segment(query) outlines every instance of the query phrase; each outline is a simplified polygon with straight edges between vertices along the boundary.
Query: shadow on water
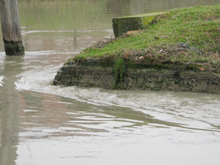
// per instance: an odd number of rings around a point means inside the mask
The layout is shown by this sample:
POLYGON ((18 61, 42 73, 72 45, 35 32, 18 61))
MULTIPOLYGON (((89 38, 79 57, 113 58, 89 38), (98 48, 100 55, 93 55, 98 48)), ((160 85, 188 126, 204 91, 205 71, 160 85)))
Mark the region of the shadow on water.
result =
POLYGON ((17 149, 16 145, 18 144, 19 122, 20 100, 20 96, 18 92, 15 88, 15 84, 14 83, 17 79, 16 75, 20 73, 22 65, 23 57, 14 57, 6 56, 4 63, 4 68, 2 74, 3 75, 7 75, 7 77, 5 76, 2 82, 2 86, 0 88, 0 94, 1 104, 0 115, 1 113, 0 119, 1 123, 0 124, 1 145, 0 146, 0 164, 3 165, 10 165, 15 164, 15 162, 17 155, 16 153, 17 149))

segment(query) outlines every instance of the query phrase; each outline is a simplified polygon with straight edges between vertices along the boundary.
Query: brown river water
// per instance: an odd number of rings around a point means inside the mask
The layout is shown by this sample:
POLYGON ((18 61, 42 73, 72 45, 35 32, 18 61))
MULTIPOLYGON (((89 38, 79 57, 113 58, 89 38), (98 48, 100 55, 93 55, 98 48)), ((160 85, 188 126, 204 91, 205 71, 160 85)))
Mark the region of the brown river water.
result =
POLYGON ((98 41, 113 37, 112 25, 111 21, 113 17, 145 13, 189 6, 219 4, 220 0, 93 0, 18 0, 23 40, 26 51, 26 55, 22 57, 9 57, 5 55, 2 40, 0 44, 0 165, 96 165, 216 165, 220 165, 220 95, 168 92, 142 91, 129 91, 107 90, 96 88, 62 87, 51 85, 58 70, 68 58, 72 57, 84 49, 98 41))

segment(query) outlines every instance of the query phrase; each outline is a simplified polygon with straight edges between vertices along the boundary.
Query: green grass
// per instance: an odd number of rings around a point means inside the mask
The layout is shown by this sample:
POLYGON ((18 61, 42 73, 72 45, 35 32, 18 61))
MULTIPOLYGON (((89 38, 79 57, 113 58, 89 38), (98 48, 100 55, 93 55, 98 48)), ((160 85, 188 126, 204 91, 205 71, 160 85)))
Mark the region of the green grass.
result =
POLYGON ((162 15, 155 20, 155 23, 150 26, 145 30, 140 33, 122 37, 108 41, 104 42, 100 42, 93 46, 84 50, 78 55, 74 59, 84 58, 89 57, 94 57, 126 55, 133 57, 138 54, 140 56, 144 56, 147 58, 159 59, 163 61, 171 60, 169 61, 192 62, 209 62, 213 64, 220 64, 220 5, 216 5, 214 6, 199 6, 191 8, 187 8, 171 10, 165 14, 162 15))

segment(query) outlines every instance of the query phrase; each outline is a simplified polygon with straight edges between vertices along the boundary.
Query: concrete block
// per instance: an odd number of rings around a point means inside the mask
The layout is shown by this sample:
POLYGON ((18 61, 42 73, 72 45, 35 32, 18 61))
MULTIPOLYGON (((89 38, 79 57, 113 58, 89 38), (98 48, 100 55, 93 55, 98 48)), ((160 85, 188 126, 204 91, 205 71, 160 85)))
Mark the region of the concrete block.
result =
POLYGON ((154 13, 149 13, 145 14, 137 15, 122 17, 114 18, 112 19, 113 25, 113 29, 115 37, 115 38, 120 36, 128 32, 128 31, 141 30, 146 29, 149 24, 158 16, 162 14, 164 14, 164 12, 156 12, 154 13))

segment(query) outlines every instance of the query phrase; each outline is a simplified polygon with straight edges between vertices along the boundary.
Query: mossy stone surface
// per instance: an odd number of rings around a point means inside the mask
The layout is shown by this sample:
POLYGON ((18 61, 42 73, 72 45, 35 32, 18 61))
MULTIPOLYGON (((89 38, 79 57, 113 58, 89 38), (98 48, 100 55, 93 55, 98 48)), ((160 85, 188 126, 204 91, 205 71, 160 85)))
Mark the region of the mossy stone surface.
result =
POLYGON ((121 59, 117 61, 115 65, 111 67, 105 67, 98 65, 94 66, 92 62, 90 66, 87 62, 84 66, 82 63, 71 65, 67 64, 62 67, 58 72, 56 76, 54 82, 53 80, 54 85, 74 86, 89 87, 99 87, 107 89, 120 89, 127 90, 125 89, 138 90, 145 90, 168 91, 198 92, 204 93, 203 92, 207 93, 220 94, 220 75, 211 71, 205 71, 190 69, 186 67, 184 68, 178 66, 160 69, 158 67, 154 66, 143 68, 138 68, 130 67, 124 63, 123 63, 121 59), (178 70, 179 72, 178 77, 173 70, 178 70))
POLYGON ((122 17, 117 18, 113 18, 112 23, 113 21, 113 30, 116 38, 124 34, 129 31, 136 30, 142 30, 146 28, 156 17, 162 14, 164 14, 164 12, 158 12, 156 13, 151 13, 138 15, 122 17))

